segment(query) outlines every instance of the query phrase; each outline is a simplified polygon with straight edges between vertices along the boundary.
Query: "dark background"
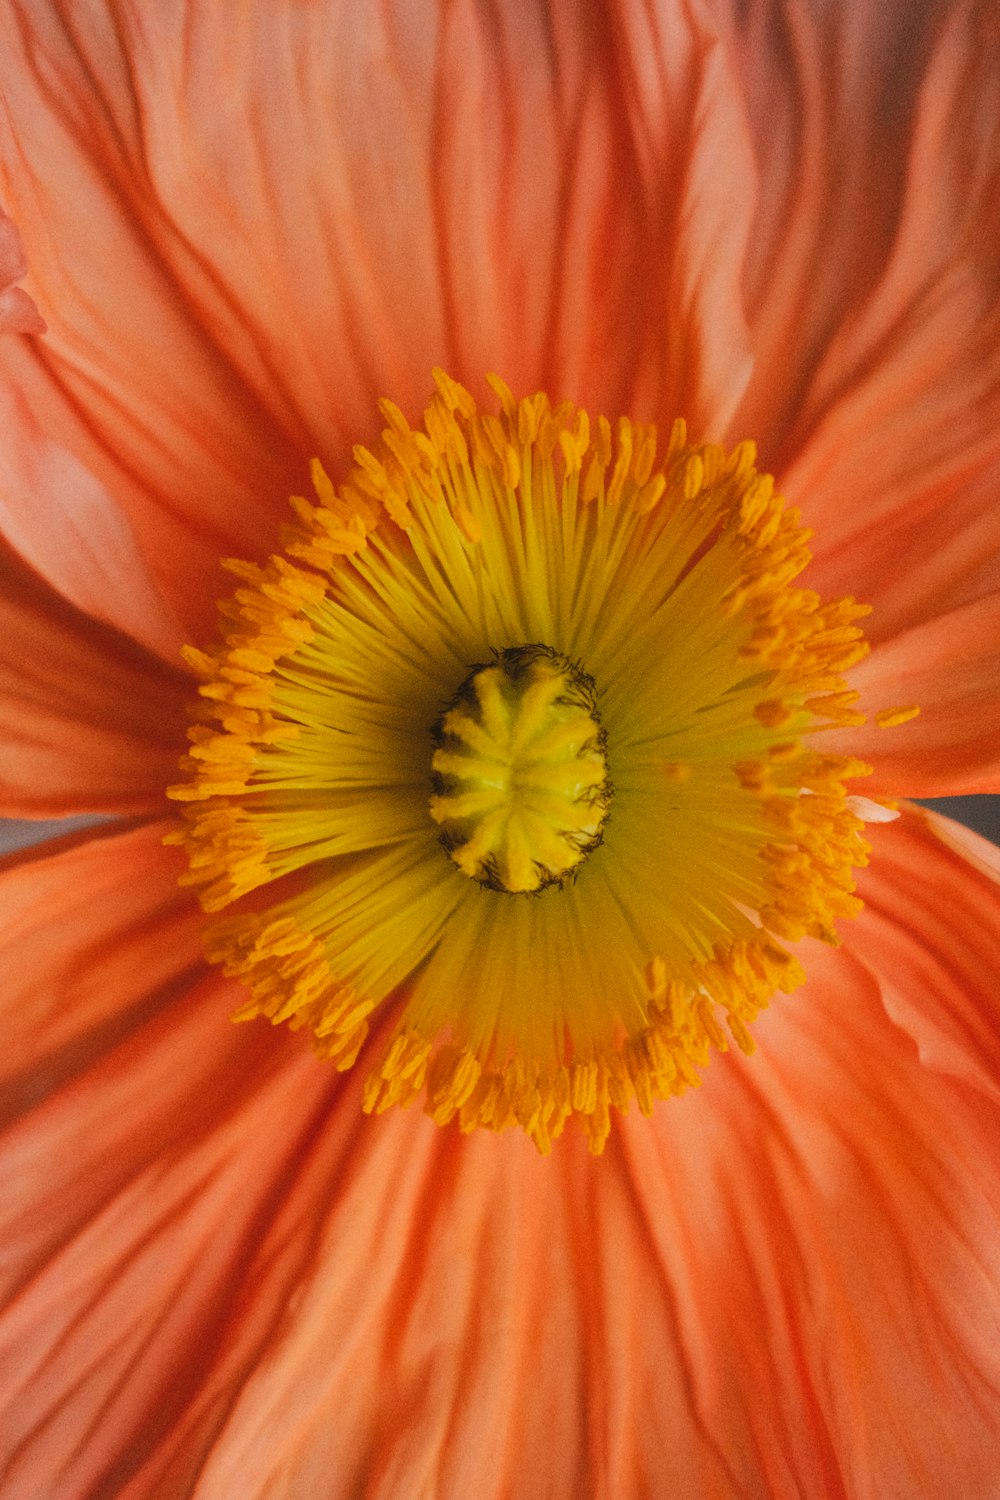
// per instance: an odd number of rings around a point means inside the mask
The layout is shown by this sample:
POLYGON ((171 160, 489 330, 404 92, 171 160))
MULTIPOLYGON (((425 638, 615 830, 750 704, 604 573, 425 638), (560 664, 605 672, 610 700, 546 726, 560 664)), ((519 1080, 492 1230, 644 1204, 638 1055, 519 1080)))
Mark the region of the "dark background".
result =
MULTIPOLYGON (((1000 844, 1000 795, 971 795, 967 796, 927 800, 924 804, 975 829, 995 843, 1000 844)), ((95 820, 84 818, 75 818, 49 823, 0 820, 0 854, 30 845, 46 837, 52 837, 82 827, 95 820)))

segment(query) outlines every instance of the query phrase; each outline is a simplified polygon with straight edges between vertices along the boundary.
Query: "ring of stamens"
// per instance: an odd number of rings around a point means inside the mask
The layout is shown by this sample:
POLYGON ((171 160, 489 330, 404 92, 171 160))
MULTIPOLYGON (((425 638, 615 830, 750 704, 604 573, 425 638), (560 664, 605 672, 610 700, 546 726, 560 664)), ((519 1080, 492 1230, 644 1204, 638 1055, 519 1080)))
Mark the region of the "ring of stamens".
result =
POLYGON ((184 653, 202 683, 178 798, 191 883, 214 914, 207 951, 248 988, 238 1020, 259 1016, 311 1030, 318 1053, 341 1069, 354 1065, 379 1006, 394 1008, 395 1032, 371 1063, 363 1103, 373 1113, 422 1096, 433 1119, 465 1129, 522 1127, 543 1152, 573 1117, 599 1152, 616 1109, 652 1105, 696 1082, 712 1048, 753 1048, 748 1026, 775 991, 791 991, 804 976, 785 944, 807 935, 835 943, 835 923, 858 910, 851 873, 867 854, 846 785, 868 767, 818 748, 817 734, 864 721, 844 674, 867 652, 853 599, 826 602, 794 581, 808 561, 807 534, 755 466, 753 446, 691 445, 680 421, 659 450, 654 429, 606 420, 538 395, 516 400, 498 379, 499 414, 482 413, 463 387, 436 371, 437 389, 417 429, 388 401, 379 451, 356 449, 356 469, 338 489, 315 463, 316 502, 294 499, 297 522, 269 564, 228 563, 241 584, 223 611, 223 643, 184 653), (607 819, 609 753, 614 769, 614 817, 607 819))
POLYGON ((612 794, 606 759, 606 735, 600 722, 594 680, 550 647, 536 643, 495 652, 493 663, 474 666, 433 728, 431 817, 442 827, 441 842, 459 870, 486 887, 513 894, 532 893, 563 882, 601 842, 612 794))

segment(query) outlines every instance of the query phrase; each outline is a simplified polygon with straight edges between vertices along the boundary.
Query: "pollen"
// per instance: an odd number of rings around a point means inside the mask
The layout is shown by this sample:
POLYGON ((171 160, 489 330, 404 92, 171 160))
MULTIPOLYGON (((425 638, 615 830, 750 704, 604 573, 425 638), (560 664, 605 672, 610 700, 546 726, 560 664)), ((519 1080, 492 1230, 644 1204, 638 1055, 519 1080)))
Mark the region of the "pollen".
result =
MULTIPOLYGON (((523 1130, 543 1153, 569 1128, 601 1152, 619 1112, 651 1110, 697 1083, 715 1051, 753 1052, 753 1022, 763 1007, 802 983, 810 940, 836 944, 839 924, 859 910, 851 872, 866 861, 860 759, 823 752, 823 730, 865 723, 849 673, 865 656, 864 607, 850 598, 825 600, 796 581, 809 560, 808 535, 744 441, 732 450, 691 442, 681 420, 666 434, 624 417, 614 422, 540 393, 519 399, 496 377, 485 410, 459 383, 436 371, 436 390, 418 424, 386 400, 379 443, 354 449, 354 467, 338 485, 314 462, 312 498, 296 497, 281 549, 265 562, 229 561, 237 588, 222 604, 220 642, 184 653, 199 683, 170 840, 186 848, 190 883, 209 915, 207 955, 245 988, 235 1020, 302 1028, 325 1063, 364 1070, 363 1108, 372 1115, 418 1103, 442 1129, 523 1130)), ((913 712, 890 708, 877 719, 888 728, 913 712)))

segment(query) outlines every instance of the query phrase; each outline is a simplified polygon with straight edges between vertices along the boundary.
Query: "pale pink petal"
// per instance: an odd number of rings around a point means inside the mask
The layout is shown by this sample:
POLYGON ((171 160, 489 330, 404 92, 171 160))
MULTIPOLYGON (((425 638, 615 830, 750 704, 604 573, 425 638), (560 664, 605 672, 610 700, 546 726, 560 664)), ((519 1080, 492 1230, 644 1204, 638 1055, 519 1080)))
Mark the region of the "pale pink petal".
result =
POLYGON ((545 4, 358 7, 345 1, 318 9, 287 3, 249 9, 234 27, 226 7, 120 5, 113 16, 49 3, 13 4, 3 12, 2 51, 12 132, 2 171, 52 333, 44 345, 7 354, 6 367, 55 441, 71 450, 130 513, 150 570, 190 627, 208 628, 218 553, 266 548, 313 452, 342 473, 354 442, 374 435, 377 397, 387 393, 415 415, 438 361, 482 391, 484 372, 495 367, 514 385, 584 398, 609 411, 668 418, 681 408, 702 429, 722 426, 750 369, 738 284, 753 195, 741 107, 712 27, 681 12, 647 24, 629 11, 564 12, 545 4))
POLYGON ((133 814, 166 811, 164 787, 176 777, 178 759, 184 748, 185 702, 194 692, 189 679, 122 634, 80 612, 45 585, 31 569, 0 547, 4 583, 0 595, 0 637, 5 645, 0 662, 0 718, 4 724, 0 766, 0 817, 55 818, 90 812, 133 814))
POLYGON ((126 517, 101 485, 70 452, 49 441, 20 397, 0 388, 0 428, 5 438, 0 450, 0 526, 9 542, 58 592, 81 611, 120 630, 176 666, 184 638, 181 627, 151 579, 126 517))

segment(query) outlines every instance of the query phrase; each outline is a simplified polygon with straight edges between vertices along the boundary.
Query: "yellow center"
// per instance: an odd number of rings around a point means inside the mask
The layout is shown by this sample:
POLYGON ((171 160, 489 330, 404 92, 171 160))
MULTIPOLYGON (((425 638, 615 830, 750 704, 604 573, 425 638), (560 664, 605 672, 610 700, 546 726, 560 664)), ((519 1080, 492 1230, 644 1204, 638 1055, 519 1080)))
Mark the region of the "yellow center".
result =
POLYGON ((292 500, 297 520, 268 564, 228 563, 241 585, 223 608, 223 640, 214 650, 185 652, 202 685, 178 798, 191 883, 211 913, 207 952, 248 988, 238 1016, 308 1028, 318 1053, 342 1069, 366 1059, 365 1109, 375 1112, 420 1098, 435 1121, 464 1129, 522 1127, 543 1152, 573 1118, 600 1152, 616 1109, 643 1109, 695 1083, 713 1048, 753 1049, 748 1027, 775 991, 793 989, 804 976, 785 943, 807 936, 836 942, 835 922, 857 911, 851 871, 867 854, 845 785, 868 768, 820 749, 823 729, 863 722, 844 674, 866 653, 854 600, 824 601, 794 581, 809 559, 806 532, 754 464, 754 448, 690 444, 679 420, 661 445, 655 430, 623 419, 616 425, 540 394, 518 400, 495 378, 498 412, 481 412, 467 390, 437 371, 437 390, 417 427, 388 401, 379 449, 355 449, 356 467, 339 489, 313 464, 317 501, 292 500), (376 1011, 389 1040, 367 1039, 376 1011))
POLYGON ((535 644, 500 650, 493 664, 474 667, 434 729, 432 818, 442 827, 441 842, 462 872, 494 890, 526 894, 563 881, 600 843, 612 792, 593 680, 549 647, 535 644))

